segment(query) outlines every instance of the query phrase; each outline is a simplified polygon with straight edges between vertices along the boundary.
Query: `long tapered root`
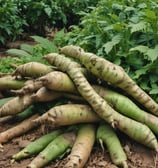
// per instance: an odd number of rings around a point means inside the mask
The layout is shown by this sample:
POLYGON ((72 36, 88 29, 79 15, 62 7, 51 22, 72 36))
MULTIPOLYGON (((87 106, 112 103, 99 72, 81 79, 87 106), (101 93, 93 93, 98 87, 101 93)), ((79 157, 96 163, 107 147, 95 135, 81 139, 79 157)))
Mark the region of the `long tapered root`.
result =
POLYGON ((33 120, 39 116, 36 114, 27 119, 22 122, 14 127, 11 128, 5 131, 0 133, 0 141, 1 145, 3 143, 9 142, 8 141, 15 137, 23 134, 29 130, 34 128, 38 125, 34 123, 33 120))
POLYGON ((83 124, 80 128, 74 144, 71 151, 70 155, 68 157, 68 161, 64 167, 67 168, 79 168, 84 167, 84 166, 88 159, 92 150, 95 140, 95 126, 90 124, 83 124))
POLYGON ((39 77, 44 75, 54 70, 53 69, 53 68, 44 64, 37 62, 28 62, 30 63, 23 64, 18 66, 14 72, 11 74, 14 76, 29 77, 39 77))
POLYGON ((97 56, 95 54, 86 52, 81 48, 77 46, 66 46, 60 49, 60 54, 64 54, 71 57, 79 59, 84 66, 92 73, 102 79, 122 89, 127 92, 127 93, 133 97, 153 114, 158 115, 158 104, 145 92, 132 80, 124 70, 123 68, 117 65, 112 63, 105 59, 97 56))
POLYGON ((33 99, 31 98, 31 94, 25 94, 27 95, 19 96, 18 96, 12 99, 6 103, 2 106, 0 108, 0 117, 6 116, 9 115, 14 115, 20 112, 21 112, 33 103, 33 99))
POLYGON ((41 116, 37 118, 34 122, 39 123, 51 124, 49 125, 52 127, 63 126, 68 125, 80 123, 91 123, 98 122, 101 120, 96 113, 92 110, 90 106, 82 104, 65 104, 67 105, 62 105, 54 107, 49 110, 41 116))

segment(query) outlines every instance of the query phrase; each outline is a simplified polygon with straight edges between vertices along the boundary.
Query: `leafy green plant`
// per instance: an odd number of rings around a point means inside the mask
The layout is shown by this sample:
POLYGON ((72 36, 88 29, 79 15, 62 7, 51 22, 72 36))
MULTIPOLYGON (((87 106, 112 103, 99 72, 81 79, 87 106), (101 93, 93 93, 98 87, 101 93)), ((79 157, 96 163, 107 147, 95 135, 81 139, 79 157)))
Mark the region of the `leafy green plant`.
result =
POLYGON ((23 18, 25 18, 29 26, 25 30, 33 32, 35 32, 39 35, 44 35, 45 33, 45 26, 52 27, 56 27, 60 28, 67 27, 70 25, 79 23, 78 22, 80 17, 77 13, 82 10, 87 11, 91 9, 87 7, 90 6, 94 6, 97 4, 97 0, 93 0, 93 2, 89 0, 84 1, 80 0, 39 0, 33 0, 35 1, 29 0, 22 0, 24 1, 19 0, 15 0, 21 12, 20 12, 23 18))
POLYGON ((0 3, 0 34, 1 32, 0 40, 0 44, 1 44, 5 45, 7 41, 12 41, 17 39, 20 38, 23 32, 30 32, 35 34, 44 36, 46 31, 45 27, 53 28, 52 27, 62 28, 64 27, 68 28, 71 24, 77 24, 79 21, 80 15, 78 15, 79 10, 80 11, 88 11, 90 10, 89 6, 95 6, 98 2, 99 1, 95 0, 92 2, 89 0, 84 1, 80 0, 33 0, 35 1, 29 0, 22 0, 24 1, 18 0, 1 0, 0 3))
POLYGON ((155 1, 151 0, 145 2, 141 0, 136 1, 134 0, 126 2, 122 0, 120 1, 112 0, 100 0, 97 7, 93 9, 90 13, 82 12, 83 17, 81 19, 79 26, 73 26, 71 31, 66 38, 66 42, 69 44, 73 44, 78 45, 88 51, 95 53, 100 56, 105 58, 117 64, 122 66, 131 77, 147 92, 155 99, 158 101, 157 90, 158 92, 158 73, 157 69, 158 61, 157 47, 158 43, 157 19, 158 13, 158 5, 155 1))
POLYGON ((17 7, 14 1, 6 0, 1 0, 0 3, 0 36, 0 44, 3 45, 8 41, 12 41, 18 38, 23 32, 23 26, 25 26, 27 25, 25 19, 23 19, 19 16, 19 12, 17 7))
POLYGON ((16 66, 20 65, 26 62, 22 59, 20 59, 16 57, 7 56, 9 57, 4 57, 0 59, 0 63, 1 61, 0 66, 0 73, 8 73, 13 72, 14 69, 15 71, 16 66))
POLYGON ((15 64, 13 65, 19 65, 25 63, 34 61, 43 63, 48 64, 48 62, 43 59, 42 56, 48 53, 53 52, 58 52, 58 47, 64 45, 64 43, 63 39, 65 34, 64 29, 62 29, 56 33, 53 40, 49 40, 46 38, 39 36, 31 36, 37 43, 37 45, 21 44, 20 49, 11 49, 7 50, 7 55, 9 56, 2 59, 1 58, 0 71, 1 72, 6 72, 4 73, 11 72, 15 67, 11 65, 15 64), (10 55, 15 56, 17 57, 10 57, 10 55), (9 63, 12 62, 12 64, 9 63))

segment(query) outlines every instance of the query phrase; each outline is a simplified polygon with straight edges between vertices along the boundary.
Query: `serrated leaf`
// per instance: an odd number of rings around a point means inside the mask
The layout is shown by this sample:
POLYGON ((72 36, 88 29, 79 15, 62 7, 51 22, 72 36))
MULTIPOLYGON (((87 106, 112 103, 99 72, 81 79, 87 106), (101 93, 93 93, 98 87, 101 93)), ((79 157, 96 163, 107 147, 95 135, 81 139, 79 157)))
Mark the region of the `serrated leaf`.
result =
POLYGON ((142 31, 146 30, 147 28, 147 23, 142 21, 141 22, 134 24, 130 24, 131 29, 131 33, 142 31))
POLYGON ((31 57, 32 55, 25 51, 18 49, 10 49, 6 51, 8 54, 17 56, 21 56, 24 57, 22 56, 27 57, 31 57))
POLYGON ((34 47, 34 46, 26 44, 21 44, 20 47, 20 49, 25 51, 31 54, 33 53, 34 47))
POLYGON ((158 45, 155 45, 157 46, 153 49, 149 49, 146 54, 148 57, 148 59, 152 61, 153 63, 158 57, 158 45))
POLYGON ((135 70, 135 74, 134 79, 138 79, 141 75, 146 74, 147 70, 148 69, 140 69, 136 71, 135 70))
POLYGON ((158 94, 158 88, 155 88, 153 89, 148 93, 151 94, 158 94))
POLYGON ((59 41, 61 41, 61 40, 64 36, 65 34, 64 29, 62 29, 56 33, 53 40, 55 44, 59 41))
POLYGON ((108 42, 102 47, 104 47, 104 51, 108 54, 112 49, 113 48, 113 44, 111 40, 110 42, 108 42))
POLYGON ((42 47, 48 50, 48 52, 57 52, 58 50, 56 46, 55 46, 53 42, 45 38, 38 36, 31 36, 35 41, 39 43, 42 47))
POLYGON ((112 39, 113 44, 116 45, 117 44, 121 41, 122 37, 122 36, 118 34, 119 35, 114 36, 112 39))
POLYGON ((139 51, 139 52, 144 54, 147 53, 147 52, 150 48, 146 46, 142 45, 140 45, 135 47, 134 47, 129 50, 130 52, 135 51, 139 51))
POLYGON ((120 40, 121 42, 122 36, 121 35, 117 35, 113 37, 111 41, 107 42, 103 47, 104 47, 104 51, 108 54, 113 48, 115 45, 119 44, 120 40))

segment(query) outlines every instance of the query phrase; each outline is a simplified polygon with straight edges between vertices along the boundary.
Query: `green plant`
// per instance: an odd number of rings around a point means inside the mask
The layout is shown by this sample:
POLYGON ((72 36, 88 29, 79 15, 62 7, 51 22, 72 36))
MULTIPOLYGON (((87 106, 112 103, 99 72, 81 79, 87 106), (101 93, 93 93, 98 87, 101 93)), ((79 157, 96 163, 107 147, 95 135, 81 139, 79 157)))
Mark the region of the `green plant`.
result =
POLYGON ((2 45, 6 44, 7 41, 12 41, 20 37, 20 36, 23 32, 23 26, 27 26, 25 19, 22 19, 19 15, 19 11, 16 4, 15 5, 14 1, 6 0, 1 0, 0 3, 0 35, 1 33, 0 40, 0 44, 2 45))
POLYGON ((158 78, 158 72, 157 67, 158 63, 157 44, 158 35, 157 26, 158 6, 156 2, 152 0, 145 2, 141 0, 137 1, 134 0, 125 2, 124 0, 118 1, 102 0, 98 2, 98 6, 89 13, 82 13, 81 23, 77 26, 72 27, 73 30, 68 35, 65 40, 69 44, 79 45, 86 50, 94 53, 111 61, 112 62, 122 66, 129 75, 147 92, 158 102, 158 84, 157 86, 158 78))
POLYGON ((7 54, 8 56, 1 59, 2 63, 1 65, 0 63, 0 72, 5 72, 3 73, 12 72, 15 68, 13 65, 13 64, 17 66, 21 64, 22 64, 30 62, 34 62, 34 61, 43 63, 48 64, 42 57, 44 55, 51 52, 57 52, 59 46, 63 46, 65 44, 63 39, 64 39, 65 34, 64 29, 62 29, 56 33, 54 38, 53 40, 49 40, 46 38, 39 36, 31 36, 37 43, 38 44, 33 46, 31 45, 25 44, 21 44, 20 49, 9 49, 7 50, 7 54), (10 55, 17 56, 15 57, 11 57, 10 55))
POLYGON ((33 143, 30 143, 23 149, 19 152, 12 156, 13 160, 19 160, 30 157, 34 155, 39 153, 42 150, 54 139, 64 131, 61 129, 57 129, 59 130, 55 130, 50 133, 46 134, 32 142, 33 143))
POLYGON ((0 63, 1 61, 0 66, 0 72, 3 73, 9 73, 13 71, 14 70, 15 70, 14 64, 15 65, 17 66, 26 62, 24 61, 26 60, 20 59, 16 57, 6 56, 8 57, 4 57, 0 59, 0 63))
POLYGON ((97 0, 95 0, 92 2, 89 0, 84 1, 80 0, 52 0, 33 0, 35 1, 27 0, 22 1, 18 0, 15 0, 19 8, 20 8, 22 17, 25 18, 27 23, 28 23, 29 27, 26 27, 26 31, 36 32, 39 35, 45 35, 45 28, 46 26, 51 27, 56 27, 60 28, 67 27, 70 25, 78 23, 80 16, 77 14, 80 10, 87 11, 91 9, 87 7, 90 6, 94 6, 97 4, 97 0))
POLYGON ((46 31, 46 27, 50 28, 54 27, 61 28, 66 27, 67 29, 70 25, 74 24, 78 24, 80 16, 78 13, 80 11, 87 11, 92 10, 88 7, 90 6, 94 6, 97 4, 97 0, 95 0, 92 2, 89 0, 84 1, 80 0, 60 0, 33 0, 35 1, 29 0, 22 0, 24 1, 18 0, 1 0, 0 3, 0 29, 1 35, 0 40, 0 44, 7 45, 5 44, 9 41, 13 41, 22 37, 22 33, 25 32, 33 33, 39 35, 45 35, 46 31))

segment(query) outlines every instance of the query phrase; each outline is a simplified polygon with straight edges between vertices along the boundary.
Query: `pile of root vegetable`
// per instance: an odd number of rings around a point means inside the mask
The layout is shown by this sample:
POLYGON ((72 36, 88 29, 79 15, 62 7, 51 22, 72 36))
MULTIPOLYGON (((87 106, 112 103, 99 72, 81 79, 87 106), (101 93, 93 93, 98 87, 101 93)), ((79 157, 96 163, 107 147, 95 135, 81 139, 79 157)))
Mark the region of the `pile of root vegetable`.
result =
POLYGON ((158 104, 133 81, 121 67, 91 53, 86 52, 81 48, 77 46, 66 46, 59 49, 59 53, 51 53, 42 57, 50 64, 48 65, 36 62, 31 62, 18 66, 12 74, 0 74, 0 123, 11 121, 18 121, 17 125, 0 133, 0 148, 2 153, 4 148, 3 144, 18 136, 19 136, 34 128, 41 126, 47 127, 47 131, 44 135, 30 143, 20 151, 14 154, 11 159, 13 163, 20 160, 33 156, 35 158, 28 164, 27 168, 40 168, 46 166, 52 161, 58 158, 62 159, 66 155, 68 158, 64 168, 83 168, 87 161, 96 142, 100 144, 101 147, 105 146, 108 150, 112 162, 116 165, 124 168, 128 167, 127 161, 128 159, 117 134, 119 132, 123 133, 135 141, 157 152, 158 148, 157 136, 158 132, 158 104))

